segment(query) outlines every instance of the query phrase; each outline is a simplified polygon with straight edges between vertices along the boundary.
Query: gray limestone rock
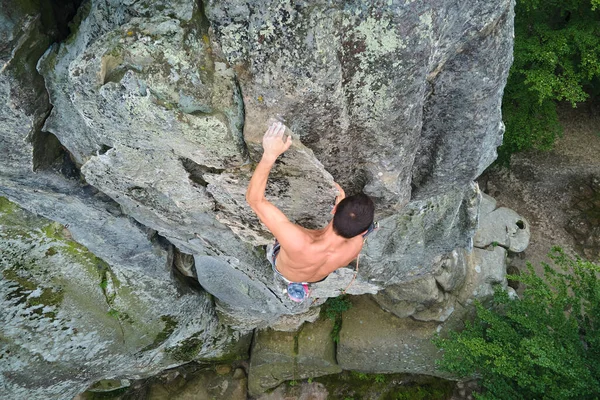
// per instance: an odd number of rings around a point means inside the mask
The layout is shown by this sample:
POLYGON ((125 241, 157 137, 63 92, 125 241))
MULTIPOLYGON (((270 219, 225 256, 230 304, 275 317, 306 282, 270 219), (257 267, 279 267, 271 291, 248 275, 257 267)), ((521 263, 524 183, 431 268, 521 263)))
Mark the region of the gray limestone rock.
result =
POLYGON ((447 1, 442 4, 419 1, 402 3, 361 1, 296 3, 280 0, 237 2, 233 0, 211 0, 206 2, 206 13, 210 22, 213 47, 235 68, 242 90, 246 114, 243 134, 253 158, 258 155, 264 121, 275 114, 283 119, 343 186, 356 190, 362 189, 379 200, 380 214, 388 215, 411 199, 411 184, 415 187, 419 200, 469 184, 495 157, 495 147, 500 144, 503 131, 500 110, 501 95, 512 59, 512 2, 508 0, 499 2, 477 1, 466 7, 458 1, 447 1))
POLYGON ((369 236, 363 251, 366 257, 360 259, 363 264, 360 275, 367 277, 373 283, 387 286, 410 281, 438 270, 439 257, 457 248, 469 248, 477 225, 477 217, 480 199, 480 193, 477 185, 471 184, 467 188, 455 190, 426 200, 409 202, 399 213, 379 221, 379 229, 369 236))
POLYGON ((529 243, 530 233, 530 226, 528 221, 514 211, 505 207, 501 207, 491 212, 482 216, 479 228, 474 238, 474 245, 480 248, 484 248, 491 245, 504 247, 513 252, 521 252, 525 250, 529 243))
MULTIPOLYGON (((464 55, 456 53, 462 46, 481 44, 482 52, 510 50, 510 3, 495 5, 480 2, 468 13, 468 29, 457 36, 439 32, 439 24, 453 6, 441 11, 419 3, 385 6, 375 19, 373 5, 350 4, 291 8, 283 1, 269 9, 257 3, 234 6, 225 1, 207 2, 203 11, 190 1, 165 5, 169 11, 154 12, 145 1, 131 5, 99 0, 90 2, 79 12, 77 30, 68 40, 49 49, 38 64, 54 107, 43 128, 54 134, 81 168, 82 178, 116 202, 121 211, 166 238, 182 252, 193 255, 199 283, 217 298, 220 309, 248 326, 275 321, 287 314, 305 313, 307 309, 289 304, 272 287, 272 278, 257 246, 269 242, 270 236, 245 203, 243 195, 252 170, 248 157, 256 161, 266 120, 274 116, 285 120, 297 142, 275 167, 267 193, 291 220, 311 228, 325 224, 334 195, 330 171, 351 191, 363 188, 377 199, 381 228, 369 238, 356 280, 347 293, 373 293, 387 285, 401 283, 432 273, 437 258, 455 248, 468 247, 477 222, 478 189, 470 183, 472 173, 447 179, 451 184, 411 201, 410 184, 422 149, 444 130, 439 127, 427 128, 427 141, 420 140, 426 111, 462 103, 459 93, 428 95, 428 84, 448 75, 475 76, 456 68, 464 55), (408 104, 403 112, 393 104, 408 104)), ((481 63, 481 55, 476 55, 484 84, 480 95, 490 99, 475 115, 486 113, 486 126, 469 122, 485 147, 471 148, 468 169, 489 158, 490 145, 500 135, 498 97, 494 95, 503 85, 508 63, 496 63, 493 71, 481 63)), ((326 284, 314 286, 315 297, 337 296, 354 276, 342 269, 326 284)), ((457 140, 443 144, 465 154, 465 144, 457 140)), ((463 25, 463 16, 452 15, 452 29, 463 25)), ((428 181, 422 173, 415 188, 425 188, 428 181)))
MULTIPOLYGON (((364 296, 352 300, 353 307, 344 313, 340 338, 337 348, 337 360, 342 369, 354 370, 369 373, 393 373, 397 372, 448 377, 448 374, 438 370, 435 365, 435 361, 442 354, 430 340, 438 333, 448 329, 457 323, 450 321, 443 325, 433 322, 424 322, 416 321, 410 318, 399 318, 394 315, 382 310, 373 300, 364 296)), ((463 313, 454 313, 452 317, 455 321, 460 319, 458 315, 463 313)))
POLYGON ((242 336, 219 323, 210 298, 206 293, 181 293, 170 279, 168 270, 141 272, 137 270, 110 265, 71 239, 73 234, 62 225, 34 215, 0 197, 0 303, 2 307, 0 356, 3 360, 0 369, 1 394, 3 398, 22 399, 72 397, 96 381, 110 377, 140 377, 152 375, 173 364, 189 361, 233 357, 244 351, 235 345, 242 336))
MULTIPOLYGON (((261 152, 260 139, 270 117, 285 121, 295 145, 277 162, 266 195, 294 222, 313 229, 327 223, 335 194, 332 183, 335 177, 350 194, 363 190, 376 200, 380 228, 367 239, 357 272, 345 267, 311 288, 314 307, 343 292, 361 295, 419 279, 442 288, 428 298, 444 298, 443 307, 425 308, 408 298, 414 319, 442 320, 457 303, 439 293, 460 291, 464 274, 471 294, 489 293, 490 284, 502 280, 500 267, 476 277, 468 266, 482 263, 448 256, 454 249, 470 249, 478 221, 480 194, 472 180, 492 161, 503 131, 500 115, 501 94, 512 57, 512 1, 478 0, 466 7, 458 1, 385 3, 367 1, 294 3, 287 0, 254 1, 214 0, 138 1, 88 0, 79 9, 68 38, 54 45, 56 24, 42 16, 46 1, 35 1, 28 10, 15 1, 0 12, 0 98, 6 106, 0 109, 0 195, 69 228, 64 232, 105 262, 121 285, 105 283, 121 310, 146 307, 147 323, 122 329, 126 344, 106 338, 104 311, 80 311, 88 297, 64 294, 75 319, 91 314, 86 339, 101 338, 92 352, 72 350, 72 364, 56 369, 60 378, 48 380, 41 365, 38 381, 57 382, 50 387, 34 382, 25 390, 32 375, 15 374, 7 382, 22 397, 35 398, 91 383, 124 371, 139 376, 195 358, 222 357, 242 333, 224 328, 215 318, 244 330, 271 325, 287 329, 314 318, 316 309, 290 302, 276 281, 261 247, 273 238, 245 204, 244 191, 261 152), (214 296, 216 307, 203 291, 192 293, 171 278, 171 263, 178 264, 184 275, 197 278, 201 286, 214 296), (98 354, 87 371, 71 376, 69 367, 78 368, 86 354, 98 354), (163 334, 170 323, 165 314, 179 321, 176 330, 163 334), (187 262, 175 263, 176 254, 189 254, 187 262), (140 351, 155 341, 161 342, 156 348, 140 351), (135 294, 140 301, 122 298, 125 294, 135 294), (108 356, 120 350, 118 360, 108 356)), ((102 300, 100 287, 90 273, 63 271, 48 280, 49 288, 72 287, 71 279, 83 280, 90 296, 102 300)), ((44 290, 45 271, 24 269, 4 282, 4 293, 38 293, 20 282, 24 276, 44 290)), ((34 346, 52 358, 56 348, 38 335, 29 342, 18 342, 12 352, 27 355, 34 346)), ((7 303, 8 326, 29 326, 19 312, 38 306, 7 303)), ((37 307, 34 324, 46 324, 54 310, 37 307)), ((412 350, 424 343, 429 331, 406 345, 412 350)), ((511 252, 525 242, 511 239, 511 252)))
POLYGON ((288 380, 298 380, 341 372, 341 368, 337 364, 335 356, 335 347, 330 333, 333 327, 333 321, 325 319, 311 324, 305 324, 299 332, 279 332, 272 330, 260 330, 256 332, 253 345, 249 370, 248 385, 249 395, 256 396, 277 386, 282 382, 288 380))
POLYGON ((474 298, 484 302, 491 299, 496 285, 506 289, 508 283, 506 277, 506 249, 500 246, 496 246, 489 250, 475 248, 469 253, 465 254, 465 258, 467 262, 467 276, 463 287, 457 295, 458 300, 463 304, 470 304, 474 298))
POLYGON ((440 268, 434 274, 435 280, 445 292, 451 292, 462 286, 467 272, 466 270, 467 266, 464 257, 464 253, 458 250, 454 250, 440 260, 440 268))
POLYGON ((480 220, 489 214, 497 208, 497 200, 490 196, 485 193, 482 193, 482 198, 480 208, 480 220))
POLYGON ((238 368, 234 370, 230 368, 222 371, 218 370, 210 369, 197 373, 192 377, 185 379, 179 376, 169 382, 161 383, 156 383, 150 386, 146 399, 151 400, 211 400, 216 399, 239 400, 247 400, 247 377, 242 368, 238 368))
POLYGON ((416 188, 415 199, 446 191, 457 185, 463 185, 481 174, 497 156, 495 148, 501 144, 504 126, 501 120, 500 108, 502 95, 507 76, 507 69, 512 63, 512 41, 505 39, 513 36, 513 0, 496 2, 476 1, 468 4, 458 1, 449 7, 435 7, 431 20, 437 50, 429 60, 435 66, 428 71, 427 79, 429 96, 424 104, 422 128, 420 143, 412 170, 412 183, 416 188))
MULTIPOLYGON (((81 171, 86 180, 121 204, 129 215, 158 231, 166 238, 185 241, 196 234, 219 244, 209 232, 198 231, 198 225, 223 224, 243 241, 257 245, 266 244, 271 238, 246 204, 243 194, 249 180, 245 144, 241 136, 243 109, 233 70, 217 59, 211 58, 211 47, 206 41, 206 29, 199 13, 179 19, 158 15, 130 18, 104 32, 96 25, 106 21, 101 4, 93 1, 89 15, 82 21, 80 29, 93 29, 102 34, 92 37, 78 35, 73 41, 51 49, 40 62, 39 69, 45 76, 54 110, 46 122, 45 129, 55 134, 82 167, 81 171)), ((334 197, 332 179, 311 151, 298 142, 280 161, 271 181, 270 189, 279 204, 293 221, 315 228, 326 224, 329 209, 334 197)))
POLYGON ((381 307, 385 310, 392 313, 401 318, 407 317, 412 315, 427 308, 435 306, 444 301, 444 294, 437 286, 435 278, 431 275, 428 275, 423 278, 399 285, 390 286, 376 294, 374 298, 381 307))

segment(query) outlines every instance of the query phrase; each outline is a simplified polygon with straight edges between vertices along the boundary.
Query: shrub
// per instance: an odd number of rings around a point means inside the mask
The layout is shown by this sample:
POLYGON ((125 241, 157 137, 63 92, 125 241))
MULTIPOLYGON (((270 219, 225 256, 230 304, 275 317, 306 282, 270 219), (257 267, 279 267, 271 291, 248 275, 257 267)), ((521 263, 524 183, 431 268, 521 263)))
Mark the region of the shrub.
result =
POLYGON ((488 309, 476 303, 476 316, 473 322, 467 322, 463 332, 452 332, 447 339, 435 338, 434 343, 445 351, 443 357, 438 363, 441 369, 465 377, 478 377, 483 393, 475 396, 479 399, 597 399, 600 391, 600 285, 598 280, 599 266, 593 263, 567 257, 560 248, 554 248, 550 255, 558 269, 544 264, 544 278, 535 275, 532 265, 528 263, 528 273, 510 277, 527 285, 520 299, 511 300, 506 292, 500 289, 496 290, 492 308, 488 309))
POLYGON ((600 0, 518 0, 515 9, 515 29, 514 60, 505 90, 502 108, 506 129, 503 145, 498 150, 500 164, 507 164, 512 153, 532 148, 549 149, 557 136, 562 134, 556 111, 556 101, 568 101, 572 106, 585 101, 599 90, 598 79, 600 75, 600 0))
POLYGON ((347 299, 346 295, 344 295, 334 298, 329 298, 324 304, 322 309, 326 316, 334 322, 331 334, 332 339, 335 343, 339 343, 339 335, 341 330, 342 322, 342 313, 348 310, 352 307, 352 303, 347 299))

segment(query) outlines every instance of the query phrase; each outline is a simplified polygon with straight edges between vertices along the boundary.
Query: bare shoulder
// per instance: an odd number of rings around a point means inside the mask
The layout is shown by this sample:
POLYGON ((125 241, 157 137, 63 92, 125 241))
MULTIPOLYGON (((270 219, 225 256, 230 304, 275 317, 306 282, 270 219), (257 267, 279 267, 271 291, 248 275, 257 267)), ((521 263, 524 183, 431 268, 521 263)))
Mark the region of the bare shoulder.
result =
POLYGON ((304 251, 313 241, 308 231, 305 228, 288 221, 282 224, 281 224, 275 236, 283 248, 284 248, 289 252, 304 251))

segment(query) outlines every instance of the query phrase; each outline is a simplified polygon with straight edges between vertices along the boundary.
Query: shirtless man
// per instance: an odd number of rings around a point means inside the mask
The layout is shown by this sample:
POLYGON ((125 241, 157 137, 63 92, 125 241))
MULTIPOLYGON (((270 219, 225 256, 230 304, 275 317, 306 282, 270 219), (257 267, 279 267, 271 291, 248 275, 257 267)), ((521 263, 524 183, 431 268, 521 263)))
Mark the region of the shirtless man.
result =
POLYGON ((291 146, 292 139, 289 135, 284 142, 285 125, 277 121, 268 128, 262 142, 264 153, 253 174, 246 193, 246 200, 259 218, 275 236, 276 240, 275 244, 269 251, 268 257, 272 264, 274 271, 288 283, 288 295, 293 301, 302 302, 308 295, 308 284, 320 281, 337 269, 346 266, 357 257, 363 246, 363 236, 373 230, 374 205, 371 199, 362 193, 346 198, 343 189, 336 183, 339 192, 332 213, 334 217, 324 228, 316 230, 307 229, 293 223, 275 206, 266 199, 264 194, 269 174, 277 158, 291 146))

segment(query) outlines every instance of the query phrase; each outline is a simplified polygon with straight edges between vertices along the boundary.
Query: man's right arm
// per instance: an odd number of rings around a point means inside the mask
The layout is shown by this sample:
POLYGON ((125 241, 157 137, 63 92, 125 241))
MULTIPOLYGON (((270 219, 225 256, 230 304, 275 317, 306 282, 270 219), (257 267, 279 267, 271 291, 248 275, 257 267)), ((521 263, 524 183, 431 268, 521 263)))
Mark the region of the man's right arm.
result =
POLYGON ((284 248, 292 249, 303 246, 306 238, 305 232, 298 226, 289 221, 287 217, 275 206, 267 200, 264 194, 269 174, 278 156, 287 150, 291 144, 291 136, 284 143, 283 134, 285 127, 281 123, 274 124, 268 129, 263 138, 263 145, 264 151, 262 159, 257 166, 249 184, 246 194, 246 199, 248 203, 260 219, 274 235, 284 248))

